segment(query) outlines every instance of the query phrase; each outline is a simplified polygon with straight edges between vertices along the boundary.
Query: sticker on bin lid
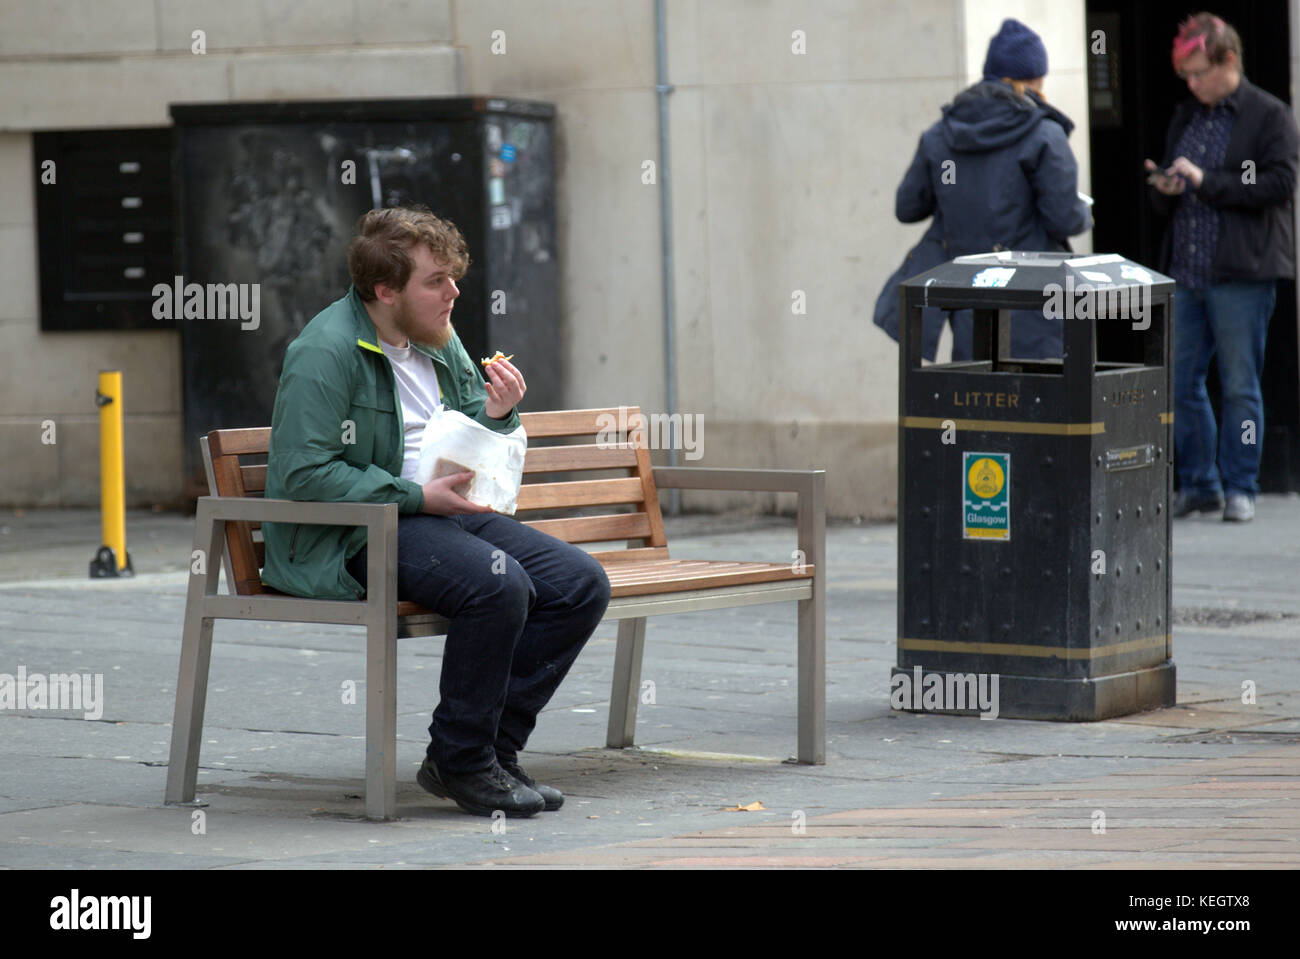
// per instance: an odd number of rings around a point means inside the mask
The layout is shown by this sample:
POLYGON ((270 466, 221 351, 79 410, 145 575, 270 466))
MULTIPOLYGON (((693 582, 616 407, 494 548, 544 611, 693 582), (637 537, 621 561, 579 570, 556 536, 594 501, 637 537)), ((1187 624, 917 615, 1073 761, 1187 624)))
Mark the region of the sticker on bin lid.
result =
POLYGON ((1123 262, 1124 257, 1118 254, 1102 254, 1079 257, 1068 259, 1064 261, 1067 265, 1077 268, 1102 265, 1123 262))
POLYGON ((1143 284, 1149 285, 1155 282, 1150 273, 1142 267, 1126 263, 1121 266, 1120 271, 1121 278, 1135 280, 1143 284))
POLYGON ((972 287, 981 287, 986 288, 1006 286, 1016 271, 1015 267, 989 267, 976 274, 972 279, 972 287))
POLYGON ((508 164, 514 162, 516 157, 516 149, 514 145, 510 143, 504 143, 501 148, 500 153, 501 160, 508 164))
POLYGON ((1010 514, 1009 501, 1010 479, 1010 453, 963 452, 962 487, 963 539, 1010 541, 1010 514))

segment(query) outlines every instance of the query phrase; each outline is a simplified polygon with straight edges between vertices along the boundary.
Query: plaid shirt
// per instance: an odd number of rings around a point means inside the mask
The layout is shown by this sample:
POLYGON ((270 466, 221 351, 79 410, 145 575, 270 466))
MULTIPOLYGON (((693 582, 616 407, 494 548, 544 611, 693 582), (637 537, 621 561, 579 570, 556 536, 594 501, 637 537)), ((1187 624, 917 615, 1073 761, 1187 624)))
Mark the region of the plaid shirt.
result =
MULTIPOLYGON (((1201 200, 1189 182, 1173 215, 1173 242, 1170 275, 1180 284, 1197 290, 1211 286, 1211 270, 1216 250, 1220 224, 1219 211, 1201 200)), ((1211 108, 1196 109, 1178 141, 1174 156, 1184 156, 1206 172, 1221 169, 1238 107, 1233 94, 1211 108)))

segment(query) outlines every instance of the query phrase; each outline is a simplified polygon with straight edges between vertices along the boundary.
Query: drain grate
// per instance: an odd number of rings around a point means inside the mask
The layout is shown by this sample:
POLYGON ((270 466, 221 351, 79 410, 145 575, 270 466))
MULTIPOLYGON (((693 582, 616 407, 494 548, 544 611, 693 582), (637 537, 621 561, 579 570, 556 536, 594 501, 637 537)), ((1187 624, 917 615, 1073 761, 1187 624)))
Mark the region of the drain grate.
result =
POLYGON ((1287 732, 1244 731, 1240 732, 1219 732, 1195 733, 1161 738, 1160 743, 1187 743, 1225 745, 1267 744, 1272 745, 1295 744, 1300 743, 1300 733, 1287 732))
POLYGON ((1198 626, 1231 627, 1260 622, 1279 622, 1300 617, 1297 613, 1218 607, 1189 607, 1179 606, 1174 609, 1173 621, 1175 626, 1198 626))

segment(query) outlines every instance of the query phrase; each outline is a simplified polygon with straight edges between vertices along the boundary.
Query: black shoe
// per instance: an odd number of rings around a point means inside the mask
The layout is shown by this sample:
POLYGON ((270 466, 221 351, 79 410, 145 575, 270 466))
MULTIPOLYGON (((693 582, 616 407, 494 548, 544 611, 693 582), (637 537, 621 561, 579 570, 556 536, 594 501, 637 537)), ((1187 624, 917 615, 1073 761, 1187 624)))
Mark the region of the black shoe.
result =
POLYGON ((518 782, 536 792, 545 800, 545 811, 556 811, 563 805, 564 797, 562 793, 554 787, 538 784, 522 770, 517 761, 500 761, 501 768, 518 782))
POLYGON ((1179 492, 1176 496, 1172 508, 1172 518, 1182 518, 1195 513, 1218 513, 1224 509, 1224 498, 1220 493, 1212 496, 1194 496, 1186 492, 1179 492))
POLYGON ((508 775, 497 763, 485 770, 462 775, 441 772, 433 762, 426 758, 417 774, 417 781, 422 788, 436 796, 452 799, 465 811, 472 814, 491 817, 496 810, 501 810, 507 818, 528 818, 547 808, 546 800, 536 791, 508 775))

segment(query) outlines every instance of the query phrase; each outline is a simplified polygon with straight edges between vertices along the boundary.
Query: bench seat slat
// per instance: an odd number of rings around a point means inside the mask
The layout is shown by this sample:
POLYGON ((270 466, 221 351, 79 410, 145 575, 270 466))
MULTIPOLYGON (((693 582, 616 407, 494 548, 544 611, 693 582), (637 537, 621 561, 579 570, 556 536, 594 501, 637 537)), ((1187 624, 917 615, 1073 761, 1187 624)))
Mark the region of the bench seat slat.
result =
POLYGON ((688 576, 697 571, 716 571, 727 569, 769 568, 775 564, 731 561, 669 560, 665 562, 651 562, 607 567, 607 574, 612 578, 627 579, 658 576, 665 577, 675 577, 688 576))
POLYGON ((609 569, 623 563, 638 563, 645 560, 660 559, 669 559, 669 553, 667 547, 634 547, 630 548, 604 551, 591 551, 590 555, 603 564, 609 569))
MULTIPOLYGON (((611 582, 649 581, 659 579, 685 579, 697 575, 714 575, 733 572, 768 571, 775 569, 791 569, 790 564, 779 564, 752 562, 716 561, 679 561, 671 560, 661 564, 645 564, 633 569, 605 567, 611 582)), ((796 578, 803 578, 803 574, 794 574, 796 578)))
POLYGON ((699 566, 688 572, 666 578, 655 575, 646 575, 623 578, 611 576, 611 597, 615 598, 764 583, 811 580, 815 572, 811 565, 806 565, 801 573, 796 574, 789 564, 744 564, 700 562, 699 566))
MULTIPOLYGON (((815 570, 808 565, 802 574, 794 574, 789 564, 749 563, 692 560, 688 561, 669 561, 661 566, 642 569, 635 575, 624 575, 616 568, 606 567, 611 579, 611 598, 616 598, 745 585, 810 579, 815 570)), ((397 606, 397 617, 433 615, 433 611, 414 602, 399 599, 397 606)), ((262 595, 284 595, 270 587, 262 586, 262 595)))

